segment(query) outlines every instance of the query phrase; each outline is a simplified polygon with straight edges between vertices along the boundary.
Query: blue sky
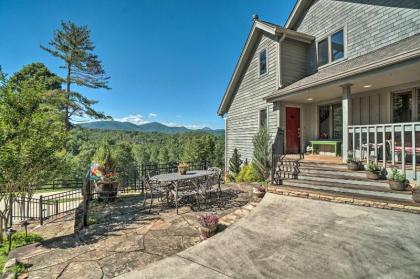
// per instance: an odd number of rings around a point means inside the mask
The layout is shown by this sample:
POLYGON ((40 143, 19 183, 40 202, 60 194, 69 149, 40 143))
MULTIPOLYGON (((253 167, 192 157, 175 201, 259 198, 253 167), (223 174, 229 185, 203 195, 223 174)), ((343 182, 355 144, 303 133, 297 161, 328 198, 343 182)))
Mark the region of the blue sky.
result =
POLYGON ((144 122, 157 121, 172 125, 182 125, 195 128, 206 126, 213 128, 223 128, 224 122, 216 112, 252 24, 252 14, 258 14, 261 19, 280 24, 284 24, 294 4, 295 0, 188 0, 104 0, 100 1, 74 0, 70 1, 56 0, 47 1, 15 0, 0 0, 0 24, 2 31, 0 42, 0 64, 6 73, 11 74, 30 62, 43 62, 54 72, 63 75, 59 67, 61 62, 39 48, 40 44, 46 45, 53 35, 54 29, 58 28, 61 20, 70 20, 80 25, 88 25, 99 56, 107 72, 111 77, 110 84, 111 90, 102 90, 80 89, 79 91, 100 102, 94 107, 119 120, 130 121, 139 124, 144 122))

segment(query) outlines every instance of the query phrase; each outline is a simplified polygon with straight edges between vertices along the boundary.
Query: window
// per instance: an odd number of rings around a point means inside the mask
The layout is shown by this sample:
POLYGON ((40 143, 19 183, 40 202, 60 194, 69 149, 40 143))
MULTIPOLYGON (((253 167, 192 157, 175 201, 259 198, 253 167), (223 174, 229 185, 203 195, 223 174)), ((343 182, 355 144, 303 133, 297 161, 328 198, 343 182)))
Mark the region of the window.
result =
POLYGON ((262 109, 264 110, 260 110, 259 115, 259 124, 260 128, 267 128, 267 109, 262 109))
POLYGON ((318 66, 322 66, 327 64, 341 59, 345 57, 345 41, 344 28, 338 31, 321 40, 317 44, 317 52, 318 66))
POLYGON ((263 74, 267 73, 267 50, 265 49, 259 53, 259 74, 261 75, 265 75, 263 74))
POLYGON ((413 121, 412 120, 412 91, 408 91, 406 92, 398 93, 394 93, 393 96, 393 119, 394 123, 409 122, 413 121))
POLYGON ((324 105, 319 107, 319 139, 341 139, 342 137, 343 126, 342 125, 342 104, 333 104, 331 105, 324 105))
POLYGON ((340 30, 332 35, 331 38, 331 61, 335 61, 344 57, 344 34, 343 30, 340 30))
POLYGON ((322 66, 323 65, 328 64, 328 39, 325 39, 319 42, 318 43, 318 66, 322 66))

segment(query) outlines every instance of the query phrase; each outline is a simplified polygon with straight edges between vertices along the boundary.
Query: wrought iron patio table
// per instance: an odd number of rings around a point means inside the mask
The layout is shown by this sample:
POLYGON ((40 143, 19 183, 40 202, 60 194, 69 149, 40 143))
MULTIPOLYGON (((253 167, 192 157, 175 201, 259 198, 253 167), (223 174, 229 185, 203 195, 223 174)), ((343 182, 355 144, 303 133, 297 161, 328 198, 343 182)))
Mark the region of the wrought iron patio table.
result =
POLYGON ((179 193, 178 192, 180 184, 189 181, 194 184, 198 195, 200 189, 206 189, 206 187, 201 187, 203 183, 207 183, 208 176, 213 175, 215 172, 204 170, 192 170, 187 172, 184 176, 178 173, 169 173, 161 174, 150 177, 150 180, 161 184, 162 185, 169 185, 166 187, 174 187, 174 192, 175 198, 174 196, 176 210, 178 215, 178 197, 179 193))

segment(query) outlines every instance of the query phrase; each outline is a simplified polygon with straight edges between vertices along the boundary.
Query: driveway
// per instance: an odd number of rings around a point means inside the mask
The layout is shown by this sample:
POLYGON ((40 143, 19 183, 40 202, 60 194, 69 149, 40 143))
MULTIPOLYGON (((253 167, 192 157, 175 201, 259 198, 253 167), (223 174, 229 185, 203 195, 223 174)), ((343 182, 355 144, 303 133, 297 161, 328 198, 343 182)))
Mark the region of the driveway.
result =
POLYGON ((277 278, 420 278, 420 215, 386 210, 283 196, 267 194, 261 203, 247 216, 222 233, 176 255, 150 265, 143 269, 130 272, 118 278, 277 278))

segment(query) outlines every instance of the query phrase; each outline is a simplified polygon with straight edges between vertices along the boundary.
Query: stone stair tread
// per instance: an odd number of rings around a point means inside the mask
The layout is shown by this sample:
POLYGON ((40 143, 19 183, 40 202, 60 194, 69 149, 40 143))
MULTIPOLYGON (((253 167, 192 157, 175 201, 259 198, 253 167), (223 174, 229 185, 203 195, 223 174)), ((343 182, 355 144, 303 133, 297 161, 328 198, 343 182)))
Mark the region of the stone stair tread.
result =
POLYGON ((371 198, 379 200, 392 201, 402 201, 406 202, 411 201, 411 194, 404 192, 398 192, 394 191, 390 192, 381 191, 381 190, 377 191, 364 189, 360 189, 352 188, 322 185, 313 184, 312 181, 306 182, 306 183, 301 180, 295 180, 295 182, 290 183, 291 179, 287 181, 283 181, 283 185, 291 187, 302 188, 310 189, 323 192, 337 193, 368 198, 371 198))
POLYGON ((384 180, 370 180, 366 177, 358 176, 354 176, 344 175, 340 173, 334 174, 322 174, 310 173, 300 172, 299 174, 299 178, 302 177, 302 178, 309 177, 314 177, 322 179, 322 178, 333 179, 348 181, 350 180, 353 181, 369 182, 372 184, 379 184, 388 185, 387 180, 383 179, 384 180))
POLYGON ((322 190, 314 189, 306 187, 290 186, 286 185, 282 185, 280 186, 275 186, 277 187, 288 190, 296 191, 300 191, 313 194, 327 194, 332 196, 341 197, 353 198, 356 199, 372 201, 377 202, 384 202, 388 203, 391 202, 394 204, 416 207, 420 208, 420 204, 415 202, 411 200, 401 200, 391 199, 383 197, 379 197, 364 195, 359 195, 351 193, 322 190))
POLYGON ((319 181, 300 179, 286 179, 288 180, 283 180, 283 183, 288 183, 297 184, 302 183, 306 184, 321 185, 334 188, 341 188, 354 189, 370 191, 382 192, 391 193, 396 193, 408 195, 411 195, 411 191, 408 190, 404 191, 395 191, 390 189, 388 184, 384 184, 384 186, 367 185, 359 184, 338 183, 334 182, 323 181, 319 181))
POLYGON ((365 171, 360 171, 340 170, 334 170, 323 168, 299 168, 300 172, 300 173, 311 174, 322 174, 341 175, 353 177, 361 177, 366 178, 366 174, 365 171))

